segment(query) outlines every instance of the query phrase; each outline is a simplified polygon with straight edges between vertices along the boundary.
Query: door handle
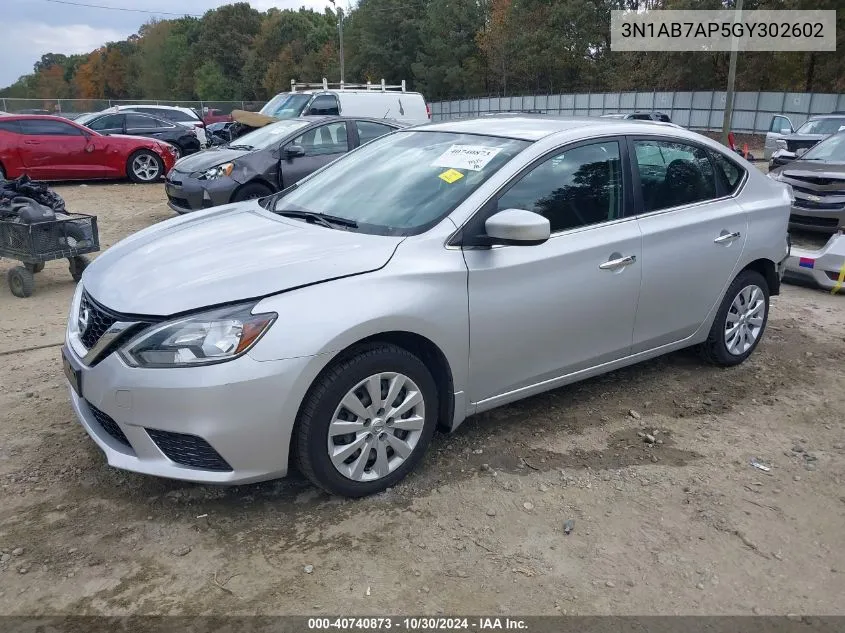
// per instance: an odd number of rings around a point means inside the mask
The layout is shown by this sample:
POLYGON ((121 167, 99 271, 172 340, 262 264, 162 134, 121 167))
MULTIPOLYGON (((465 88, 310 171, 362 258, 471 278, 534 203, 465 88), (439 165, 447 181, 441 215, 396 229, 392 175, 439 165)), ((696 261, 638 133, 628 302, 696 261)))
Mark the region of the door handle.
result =
POLYGON ((740 232, 735 232, 731 233, 722 233, 718 237, 714 239, 714 243, 719 244, 728 244, 732 242, 740 237, 740 232))
POLYGON ((636 255, 631 255, 628 256, 610 260, 599 265, 600 270, 616 270, 632 264, 636 262, 636 255))

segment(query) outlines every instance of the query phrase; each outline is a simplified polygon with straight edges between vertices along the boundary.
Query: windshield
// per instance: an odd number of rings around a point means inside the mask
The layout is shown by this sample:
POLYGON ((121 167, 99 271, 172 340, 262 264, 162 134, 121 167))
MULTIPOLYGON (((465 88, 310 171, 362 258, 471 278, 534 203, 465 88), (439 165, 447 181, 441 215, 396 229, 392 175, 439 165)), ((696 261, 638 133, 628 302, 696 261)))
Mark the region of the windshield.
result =
POLYGON ((845 118, 826 118, 822 119, 812 119, 803 124, 797 131, 797 134, 833 134, 845 128, 845 118))
POLYGON ((294 118, 299 116, 311 98, 311 94, 293 93, 282 93, 277 95, 266 104, 260 111, 261 114, 278 118, 294 118))
POLYGON ((836 163, 845 163, 845 133, 841 133, 830 137, 820 142, 799 158, 802 160, 813 160, 836 163))
POLYGON ((92 113, 90 114, 84 114, 75 118, 75 122, 81 125, 86 126, 94 119, 101 115, 101 113, 92 113))
POLYGON ((237 138, 229 145, 233 147, 248 147, 254 149, 265 149, 276 143, 280 142, 288 135, 292 132, 309 124, 307 120, 295 120, 281 121, 269 124, 237 138))
POLYGON ((422 232, 449 213, 502 166, 530 143, 521 140, 445 132, 408 131, 394 133, 373 141, 340 159, 329 168, 302 182, 276 203, 275 211, 303 211, 326 214, 356 222, 362 231, 388 235, 407 235, 422 232))

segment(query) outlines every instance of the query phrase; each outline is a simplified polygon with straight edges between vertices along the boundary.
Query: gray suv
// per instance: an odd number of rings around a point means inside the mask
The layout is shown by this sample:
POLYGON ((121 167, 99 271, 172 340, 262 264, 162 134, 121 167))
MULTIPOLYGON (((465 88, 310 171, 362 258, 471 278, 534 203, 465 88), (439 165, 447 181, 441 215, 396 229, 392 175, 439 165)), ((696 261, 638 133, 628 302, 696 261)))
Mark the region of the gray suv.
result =
POLYGON ((706 360, 726 367, 744 362, 762 340, 769 312, 769 297, 778 293, 787 246, 790 187, 770 179, 714 141, 682 129, 632 121, 522 117, 487 117, 406 129, 375 139, 277 195, 190 214, 144 229, 107 250, 87 268, 72 301, 63 356, 72 405, 80 421, 113 466, 142 473, 201 482, 240 483, 284 476, 293 457, 313 484, 338 495, 361 496, 391 487, 418 465, 437 428, 454 431, 467 416, 678 349, 697 345, 706 360))

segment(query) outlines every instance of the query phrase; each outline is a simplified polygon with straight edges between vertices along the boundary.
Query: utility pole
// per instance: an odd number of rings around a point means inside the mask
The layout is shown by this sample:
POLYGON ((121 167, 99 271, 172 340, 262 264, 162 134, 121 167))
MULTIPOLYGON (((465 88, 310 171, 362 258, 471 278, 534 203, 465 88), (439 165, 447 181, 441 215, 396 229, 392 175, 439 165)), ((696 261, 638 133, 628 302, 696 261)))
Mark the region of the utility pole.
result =
MULTIPOLYGON (((344 84, 344 60, 343 37, 343 10, 341 7, 337 7, 338 19, 339 41, 340 71, 340 82, 344 84)), ((336 7, 336 0, 328 0, 332 5, 336 7)))
MULTIPOLYGON (((738 41, 736 37, 733 37, 730 55, 728 81, 726 93, 726 100, 723 119, 723 123, 721 139, 722 144, 727 145, 731 127, 734 101, 734 89, 738 49, 738 41)), ((737 0, 735 12, 735 18, 734 23, 739 22, 741 19, 743 0, 737 0)))

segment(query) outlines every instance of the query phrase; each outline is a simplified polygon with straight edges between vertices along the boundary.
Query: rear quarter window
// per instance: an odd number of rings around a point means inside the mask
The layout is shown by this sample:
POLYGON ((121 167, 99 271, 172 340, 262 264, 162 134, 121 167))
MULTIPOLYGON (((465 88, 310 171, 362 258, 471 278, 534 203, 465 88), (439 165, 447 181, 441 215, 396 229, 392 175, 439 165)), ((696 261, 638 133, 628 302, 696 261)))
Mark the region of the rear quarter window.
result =
POLYGON ((710 156, 715 168, 716 176, 726 193, 733 194, 739 189, 746 171, 732 160, 720 152, 709 150, 710 156))

